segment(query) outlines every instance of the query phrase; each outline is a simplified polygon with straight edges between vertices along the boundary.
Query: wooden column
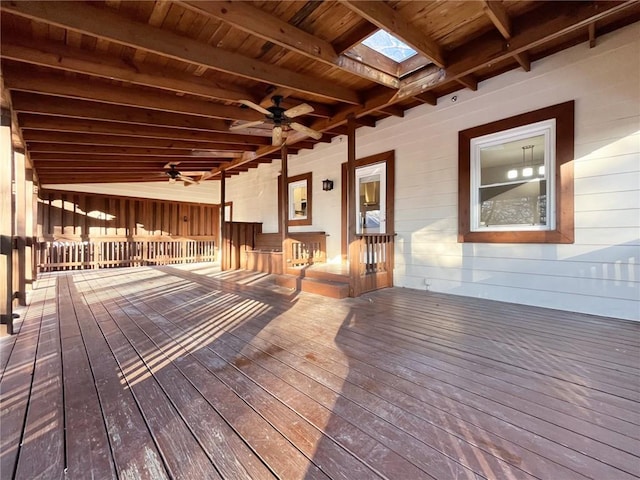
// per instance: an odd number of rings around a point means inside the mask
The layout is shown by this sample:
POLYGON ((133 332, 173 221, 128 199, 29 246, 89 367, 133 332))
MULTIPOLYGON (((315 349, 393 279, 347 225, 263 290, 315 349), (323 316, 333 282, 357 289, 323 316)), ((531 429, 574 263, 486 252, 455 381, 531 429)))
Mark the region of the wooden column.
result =
POLYGON ((12 302, 12 265, 13 247, 12 243, 13 227, 13 195, 12 190, 13 168, 11 131, 11 118, 10 111, 3 108, 0 112, 0 324, 2 325, 0 333, 13 333, 12 302))
POLYGON ((355 117, 349 116, 347 123, 347 178, 348 182, 347 189, 347 228, 348 250, 348 259, 350 283, 350 296, 354 297, 359 295, 358 288, 359 265, 358 250, 358 246, 356 234, 356 200, 355 176, 356 154, 356 122, 355 117))
POLYGON ((225 214, 226 190, 226 173, 223 169, 221 172, 220 189, 220 244, 219 248, 220 256, 220 265, 221 270, 226 270, 227 256, 226 222, 225 214))
POLYGON ((288 249, 289 247, 287 243, 289 220, 289 201, 288 178, 288 149, 285 143, 281 147, 281 173, 280 177, 281 185, 281 199, 280 231, 282 238, 282 248, 283 270, 283 274, 287 274, 288 264, 288 249))
POLYGON ((27 206, 27 193, 26 170, 25 158, 24 153, 15 151, 14 156, 15 194, 15 230, 14 234, 16 251, 16 255, 14 259, 14 291, 17 295, 16 301, 20 305, 26 305, 26 286, 27 264, 27 232, 26 228, 27 206))

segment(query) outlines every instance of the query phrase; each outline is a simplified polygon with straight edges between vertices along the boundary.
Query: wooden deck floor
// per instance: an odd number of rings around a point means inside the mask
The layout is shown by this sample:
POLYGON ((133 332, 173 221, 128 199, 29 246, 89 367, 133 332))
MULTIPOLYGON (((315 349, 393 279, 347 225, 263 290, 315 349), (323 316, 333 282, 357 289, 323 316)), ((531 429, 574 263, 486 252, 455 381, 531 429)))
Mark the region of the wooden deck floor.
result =
POLYGON ((254 272, 217 273, 208 265, 192 265, 50 274, 40 279, 17 336, 0 339, 1 450, 0 477, 26 479, 163 479, 443 479, 578 479, 619 480, 640 478, 640 325, 631 322, 403 289, 387 289, 356 299, 334 300, 307 294, 295 294, 268 287, 268 278, 254 272))

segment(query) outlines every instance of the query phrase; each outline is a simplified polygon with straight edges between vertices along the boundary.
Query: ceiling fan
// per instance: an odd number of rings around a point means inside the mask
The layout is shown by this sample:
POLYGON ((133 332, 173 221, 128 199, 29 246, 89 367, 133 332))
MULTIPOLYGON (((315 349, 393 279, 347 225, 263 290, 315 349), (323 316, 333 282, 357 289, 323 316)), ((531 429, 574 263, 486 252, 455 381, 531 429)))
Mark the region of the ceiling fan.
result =
POLYGON ((231 126, 229 130, 235 130, 252 127, 266 123, 273 124, 272 135, 272 145, 279 146, 283 143, 283 127, 288 127, 315 139, 320 139, 323 134, 297 122, 292 121, 293 118, 309 113, 313 111, 313 107, 305 103, 286 109, 280 106, 283 97, 279 95, 272 96, 273 105, 267 108, 265 108, 249 100, 241 100, 238 102, 264 114, 266 119, 231 126))
MULTIPOLYGON (((178 171, 176 167, 181 162, 168 162, 163 168, 168 169, 165 173, 169 178, 169 182, 174 183, 178 180, 183 181, 185 185, 190 184, 198 184, 201 179, 195 180, 190 176, 185 175, 178 171)), ((207 172, 201 172, 189 172, 190 174, 201 177, 207 172)))

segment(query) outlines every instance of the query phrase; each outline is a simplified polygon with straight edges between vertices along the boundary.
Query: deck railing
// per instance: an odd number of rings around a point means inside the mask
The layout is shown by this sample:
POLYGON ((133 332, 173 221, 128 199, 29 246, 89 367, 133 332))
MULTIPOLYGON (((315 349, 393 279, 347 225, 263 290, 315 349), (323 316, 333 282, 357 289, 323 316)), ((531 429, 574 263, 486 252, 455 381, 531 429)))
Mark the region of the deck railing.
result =
POLYGON ((355 264, 351 269, 350 279, 353 296, 358 296, 363 293, 381 288, 393 286, 393 264, 394 234, 367 234, 359 236, 351 245, 350 258, 355 260, 355 264))
POLYGON ((326 234, 323 232, 305 232, 303 233, 291 233, 285 242, 284 251, 286 255, 286 261, 288 268, 298 268, 315 263, 322 263, 326 262, 326 234))
POLYGON ((56 240, 39 242, 37 251, 38 267, 39 272, 136 266, 149 265, 159 265, 213 261, 215 260, 215 246, 214 237, 181 238, 161 237, 134 237, 129 239, 113 238, 96 238, 89 240, 56 240))

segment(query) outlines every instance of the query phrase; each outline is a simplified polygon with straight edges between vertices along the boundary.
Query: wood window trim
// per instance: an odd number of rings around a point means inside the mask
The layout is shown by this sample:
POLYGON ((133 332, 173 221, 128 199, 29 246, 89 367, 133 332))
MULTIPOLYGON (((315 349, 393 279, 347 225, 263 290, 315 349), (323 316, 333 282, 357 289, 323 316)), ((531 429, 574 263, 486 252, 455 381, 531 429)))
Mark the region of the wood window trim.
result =
MULTIPOLYGON (((388 234, 395 235, 395 150, 392 150, 362 158, 356 160, 354 167, 357 168, 383 162, 386 162, 387 188, 386 214, 387 220, 387 228, 388 234)), ((341 199, 342 208, 341 215, 341 252, 343 260, 347 261, 348 251, 348 191, 347 193, 349 178, 348 163, 346 162, 341 164, 341 186, 342 184, 341 199)), ((358 234, 357 237, 362 237, 362 234, 358 234)))
MULTIPOLYGON (((305 219, 294 220, 290 219, 288 221, 288 226, 299 226, 312 225, 312 201, 313 193, 312 172, 306 173, 294 176, 288 177, 287 182, 287 189, 289 184, 303 180, 307 180, 307 218, 305 219)), ((281 182, 280 180, 281 176, 278 176, 277 183, 278 181, 278 215, 279 220, 278 225, 281 225, 281 218, 284 211, 288 216, 289 206, 284 209, 282 208, 281 195, 281 182)))
POLYGON ((458 218, 459 222, 458 243, 547 243, 568 244, 574 242, 574 178, 573 171, 574 149, 574 101, 570 101, 464 130, 459 132, 458 218), (555 160, 555 205, 556 225, 554 230, 524 231, 491 231, 483 232, 471 231, 471 152, 470 145, 472 139, 494 133, 543 121, 550 119, 556 119, 555 160))

